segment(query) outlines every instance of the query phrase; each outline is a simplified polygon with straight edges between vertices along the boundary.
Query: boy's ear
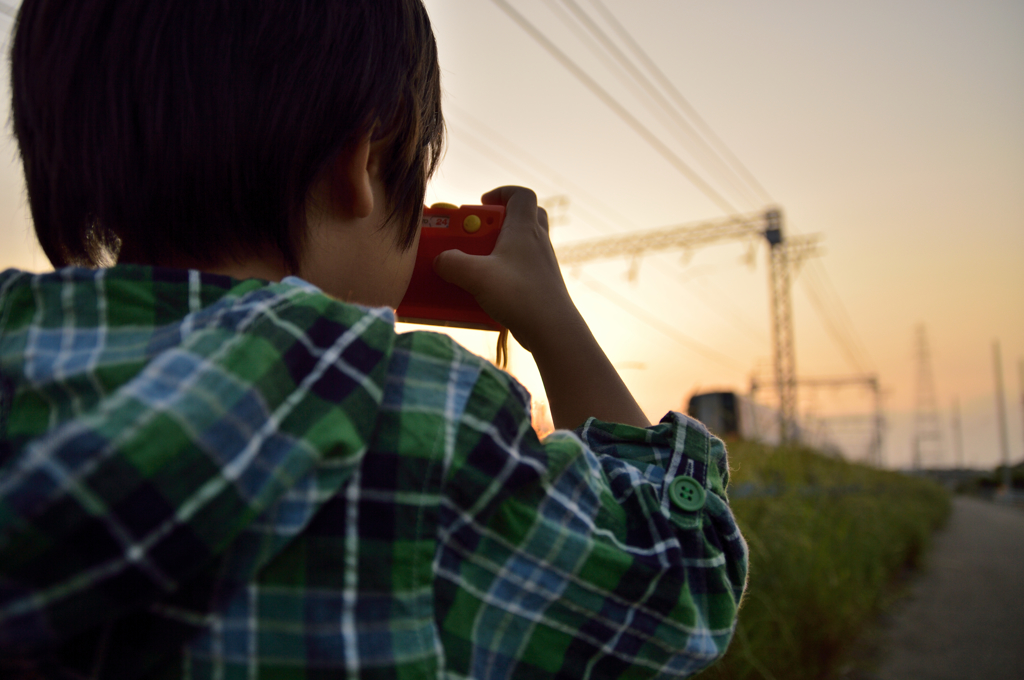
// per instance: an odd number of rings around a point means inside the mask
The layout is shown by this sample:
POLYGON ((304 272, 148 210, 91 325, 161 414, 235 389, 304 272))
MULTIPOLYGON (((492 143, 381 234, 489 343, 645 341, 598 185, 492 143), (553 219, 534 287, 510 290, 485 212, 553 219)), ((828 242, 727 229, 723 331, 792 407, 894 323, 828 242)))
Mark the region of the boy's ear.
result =
POLYGON ((340 217, 353 218, 366 218, 372 213, 375 201, 372 182, 378 177, 378 153, 368 134, 354 145, 339 152, 332 165, 331 175, 328 179, 330 186, 331 207, 340 217))

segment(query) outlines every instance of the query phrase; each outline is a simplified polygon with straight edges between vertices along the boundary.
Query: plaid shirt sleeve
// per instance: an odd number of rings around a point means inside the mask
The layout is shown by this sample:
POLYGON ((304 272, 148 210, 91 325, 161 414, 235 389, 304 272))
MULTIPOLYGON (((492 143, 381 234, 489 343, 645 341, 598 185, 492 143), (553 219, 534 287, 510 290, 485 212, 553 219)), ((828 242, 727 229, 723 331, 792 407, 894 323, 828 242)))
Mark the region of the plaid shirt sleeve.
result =
POLYGON ((673 412, 655 427, 644 429, 590 420, 575 432, 558 431, 539 443, 530 425, 527 395, 510 377, 488 367, 474 384, 459 422, 458 443, 447 466, 440 515, 440 545, 436 568, 437 617, 446 649, 462 652, 448 657, 450 671, 464 677, 687 677, 721 656, 729 642, 746 578, 747 550, 726 502, 727 467, 724 446, 697 421, 673 412), (705 490, 703 506, 682 509, 670 499, 669 487, 677 477, 688 477, 705 490))

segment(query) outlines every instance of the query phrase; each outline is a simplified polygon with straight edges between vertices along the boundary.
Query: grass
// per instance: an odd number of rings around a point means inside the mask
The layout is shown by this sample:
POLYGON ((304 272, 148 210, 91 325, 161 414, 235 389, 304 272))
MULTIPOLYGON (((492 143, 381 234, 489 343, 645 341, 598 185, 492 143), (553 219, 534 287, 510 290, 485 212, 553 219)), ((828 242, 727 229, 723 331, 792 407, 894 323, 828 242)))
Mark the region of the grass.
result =
POLYGON ((732 507, 750 548, 751 562, 748 592, 741 607, 737 632, 724 659, 700 675, 701 680, 740 680, 759 678, 767 680, 818 680, 831 677, 851 645, 877 613, 898 573, 920 565, 933 530, 942 525, 950 512, 950 495, 935 483, 836 459, 805 449, 773 449, 744 441, 730 445, 732 507))

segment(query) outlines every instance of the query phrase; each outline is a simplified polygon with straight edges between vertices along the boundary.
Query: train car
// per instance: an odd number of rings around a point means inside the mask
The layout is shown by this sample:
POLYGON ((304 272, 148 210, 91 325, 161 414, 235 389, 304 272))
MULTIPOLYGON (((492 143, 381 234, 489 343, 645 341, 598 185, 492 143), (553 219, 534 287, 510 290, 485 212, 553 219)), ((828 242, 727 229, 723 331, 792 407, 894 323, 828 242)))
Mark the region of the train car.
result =
MULTIPOLYGON (((712 391, 692 394, 688 400, 687 413, 706 425, 712 433, 726 440, 742 439, 776 445, 780 444, 779 418, 777 410, 755 402, 744 395, 731 391, 712 391)), ((799 439, 799 427, 795 425, 797 434, 799 439)))

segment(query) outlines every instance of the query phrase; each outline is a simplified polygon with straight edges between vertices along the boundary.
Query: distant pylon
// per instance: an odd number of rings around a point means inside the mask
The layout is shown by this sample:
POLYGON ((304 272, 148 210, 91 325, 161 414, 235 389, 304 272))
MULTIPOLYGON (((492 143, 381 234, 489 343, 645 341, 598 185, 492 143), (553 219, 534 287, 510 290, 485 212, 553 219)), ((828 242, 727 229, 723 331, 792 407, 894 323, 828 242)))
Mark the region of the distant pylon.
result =
POLYGON ((964 468, 964 460, 962 428, 959 399, 958 398, 953 401, 951 413, 951 427, 953 435, 953 440, 955 467, 959 469, 964 468))
MULTIPOLYGON (((1022 414, 1022 423, 1024 423, 1024 359, 1021 359, 1019 363, 1020 379, 1021 398, 1022 414)), ((1024 428, 1021 429, 1024 431, 1024 428)))
POLYGON ((913 441, 913 467, 918 470, 922 465, 933 466, 939 463, 942 456, 942 438, 935 390, 931 367, 930 352, 924 324, 919 324, 916 329, 916 365, 917 369, 915 419, 915 431, 913 441))
POLYGON ((1001 456, 1004 478, 1003 482, 1008 494, 1012 494, 1012 478, 1010 469, 1009 450, 1009 442, 1007 430, 1007 421, 1005 403, 1005 396, 1003 384, 1002 367, 1000 346, 998 341, 993 341, 993 364, 995 377, 997 416, 997 422, 999 433, 1001 456))

